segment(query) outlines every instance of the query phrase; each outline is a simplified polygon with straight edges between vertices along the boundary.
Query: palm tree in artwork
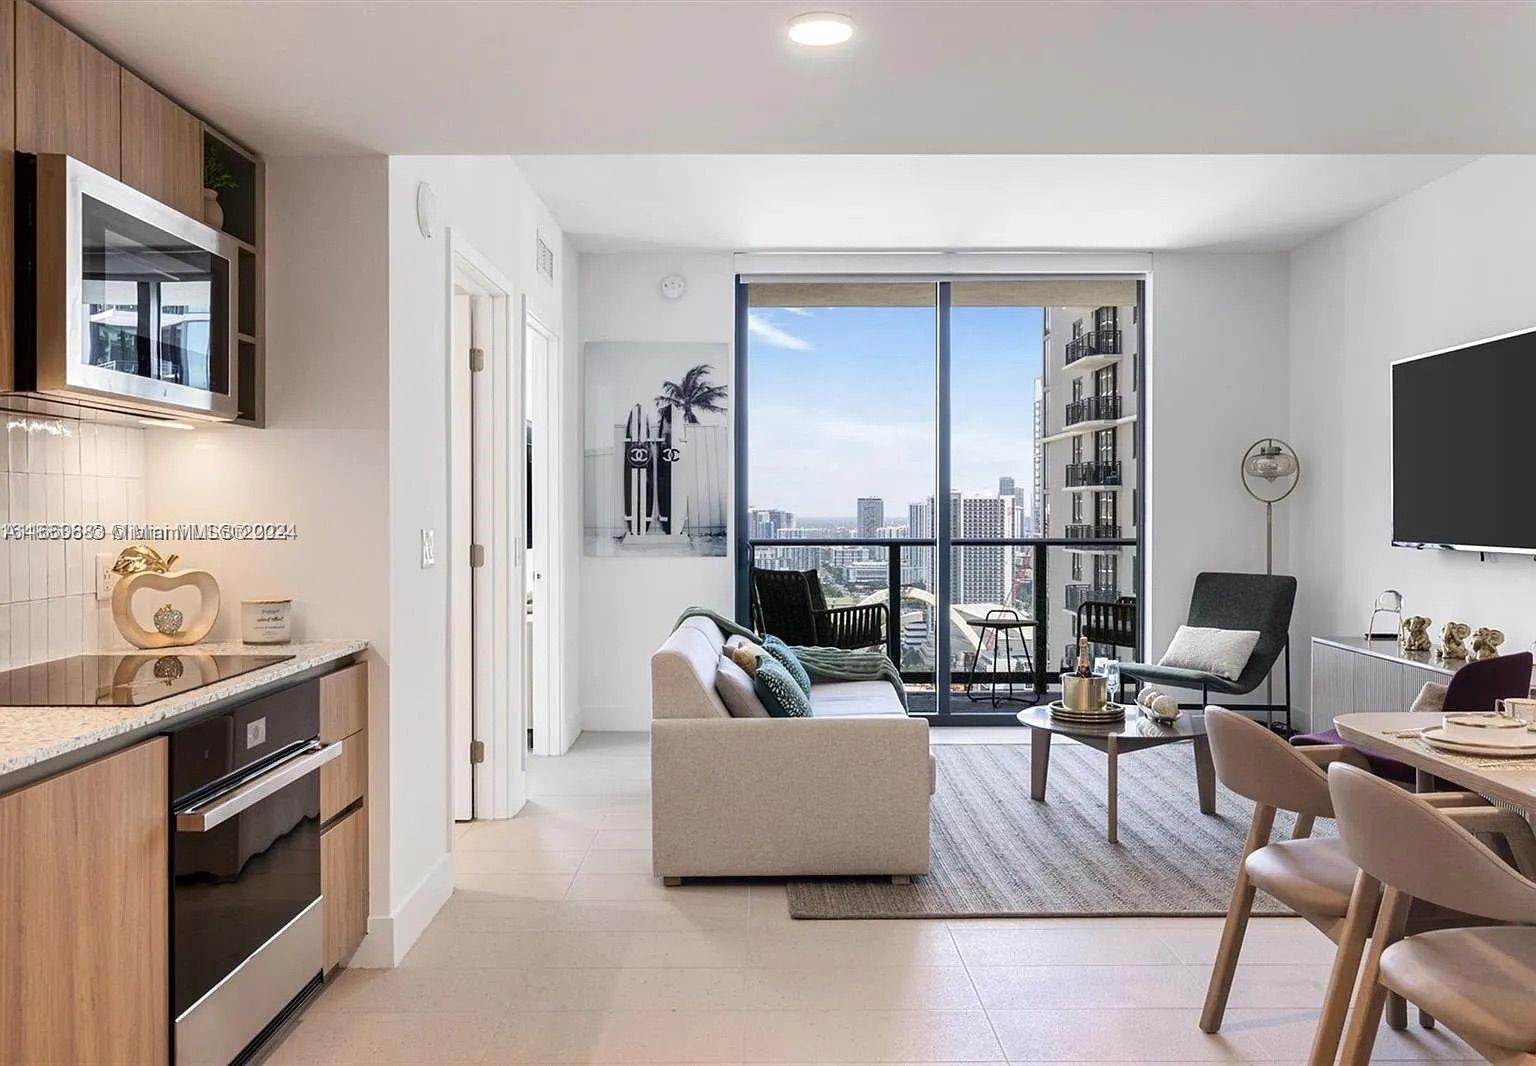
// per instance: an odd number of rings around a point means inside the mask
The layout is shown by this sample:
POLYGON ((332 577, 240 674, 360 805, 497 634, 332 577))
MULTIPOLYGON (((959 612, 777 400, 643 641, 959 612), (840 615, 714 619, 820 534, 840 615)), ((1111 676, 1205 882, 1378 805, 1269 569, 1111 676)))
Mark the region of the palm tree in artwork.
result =
POLYGON ((672 405, 680 409, 685 423, 699 424, 698 412, 724 414, 727 386, 710 384, 709 377, 713 370, 710 364, 698 364, 686 371, 680 382, 667 381, 663 383, 661 394, 656 397, 658 407, 672 405))

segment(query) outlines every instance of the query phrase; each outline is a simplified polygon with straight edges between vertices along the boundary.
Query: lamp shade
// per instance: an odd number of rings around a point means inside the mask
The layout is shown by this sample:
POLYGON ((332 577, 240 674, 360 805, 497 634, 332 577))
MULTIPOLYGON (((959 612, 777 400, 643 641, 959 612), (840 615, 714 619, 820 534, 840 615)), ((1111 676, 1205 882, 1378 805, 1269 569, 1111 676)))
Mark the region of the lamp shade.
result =
POLYGON ((1299 480, 1300 464, 1295 452, 1287 443, 1276 438, 1263 438, 1251 445, 1244 454, 1241 466, 1241 473, 1244 487, 1254 498, 1266 503, 1277 502, 1292 493, 1299 480))

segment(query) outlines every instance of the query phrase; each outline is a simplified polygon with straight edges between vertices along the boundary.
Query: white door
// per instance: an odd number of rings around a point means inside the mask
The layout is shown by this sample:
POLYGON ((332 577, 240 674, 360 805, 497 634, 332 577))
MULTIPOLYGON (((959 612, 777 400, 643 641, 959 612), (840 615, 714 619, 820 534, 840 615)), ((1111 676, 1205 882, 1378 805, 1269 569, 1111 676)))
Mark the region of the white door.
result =
POLYGON ((563 614, 561 599, 561 577, 565 563, 557 487, 561 482, 560 413, 561 403, 557 338, 534 316, 525 312, 524 344, 534 442, 532 469, 532 547, 528 559, 530 615, 532 751, 541 755, 562 755, 576 739, 574 711, 564 693, 563 614))

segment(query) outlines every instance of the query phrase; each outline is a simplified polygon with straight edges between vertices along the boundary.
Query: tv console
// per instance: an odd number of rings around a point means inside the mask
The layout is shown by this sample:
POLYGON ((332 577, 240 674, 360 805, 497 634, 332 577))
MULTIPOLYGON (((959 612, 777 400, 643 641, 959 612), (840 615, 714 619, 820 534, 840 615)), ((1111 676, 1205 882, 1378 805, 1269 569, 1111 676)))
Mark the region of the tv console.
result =
POLYGON ((1318 732, 1332 727, 1335 715, 1359 711, 1407 711, 1426 682, 1446 683, 1467 661, 1439 661, 1432 652, 1403 652, 1395 639, 1371 640, 1361 637, 1313 637, 1311 642, 1310 729, 1318 732))

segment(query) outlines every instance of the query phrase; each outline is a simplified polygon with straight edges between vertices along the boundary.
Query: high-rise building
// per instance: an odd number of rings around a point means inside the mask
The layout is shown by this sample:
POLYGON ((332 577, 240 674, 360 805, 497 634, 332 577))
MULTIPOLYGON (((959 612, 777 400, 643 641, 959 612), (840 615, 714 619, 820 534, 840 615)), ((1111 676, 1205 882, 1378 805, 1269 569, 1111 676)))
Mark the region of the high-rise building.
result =
MULTIPOLYGON (((1032 506, 1030 510, 1030 535, 1043 536, 1047 525, 1047 518, 1045 488, 1046 483, 1044 430, 1045 422, 1043 377, 1036 377, 1034 385, 1033 418, 1033 479, 1032 506)), ((1043 349, 1048 363, 1051 351, 1050 316, 1048 310, 1044 317, 1043 349)))
POLYGON ((908 504, 908 536, 915 538, 932 538, 935 534, 933 497, 930 496, 923 501, 908 504))
POLYGON ((1043 461, 1043 509, 1036 511, 1042 534, 1081 542, 1064 550, 1065 564, 1047 566, 1048 597, 1052 608, 1073 616, 1079 604, 1088 600, 1112 600, 1136 591, 1136 549, 1094 542, 1134 537, 1137 526, 1137 423, 1140 407, 1136 373, 1137 307, 1130 301, 1121 306, 1055 307, 1045 309, 1044 381, 1039 390, 1037 458, 1043 461))
POLYGON ((1001 496, 1012 497, 1015 493, 1015 479, 1010 476, 1003 476, 999 478, 999 485, 998 494, 1001 496))
POLYGON ((752 539, 770 539, 780 535, 783 531, 794 528, 795 522, 793 513, 777 509, 755 508, 748 512, 749 534, 752 539))
MULTIPOLYGON (((1008 545, 953 547, 951 558, 951 601, 958 605, 992 604, 1006 603, 1013 583, 1015 547, 1008 545)), ((1014 498, 1010 496, 951 492, 951 533, 955 539, 976 538, 1004 538, 1014 535, 1014 498)))
POLYGON ((857 502, 857 537, 862 538, 874 538, 879 527, 884 526, 884 499, 876 497, 860 497, 857 502))

